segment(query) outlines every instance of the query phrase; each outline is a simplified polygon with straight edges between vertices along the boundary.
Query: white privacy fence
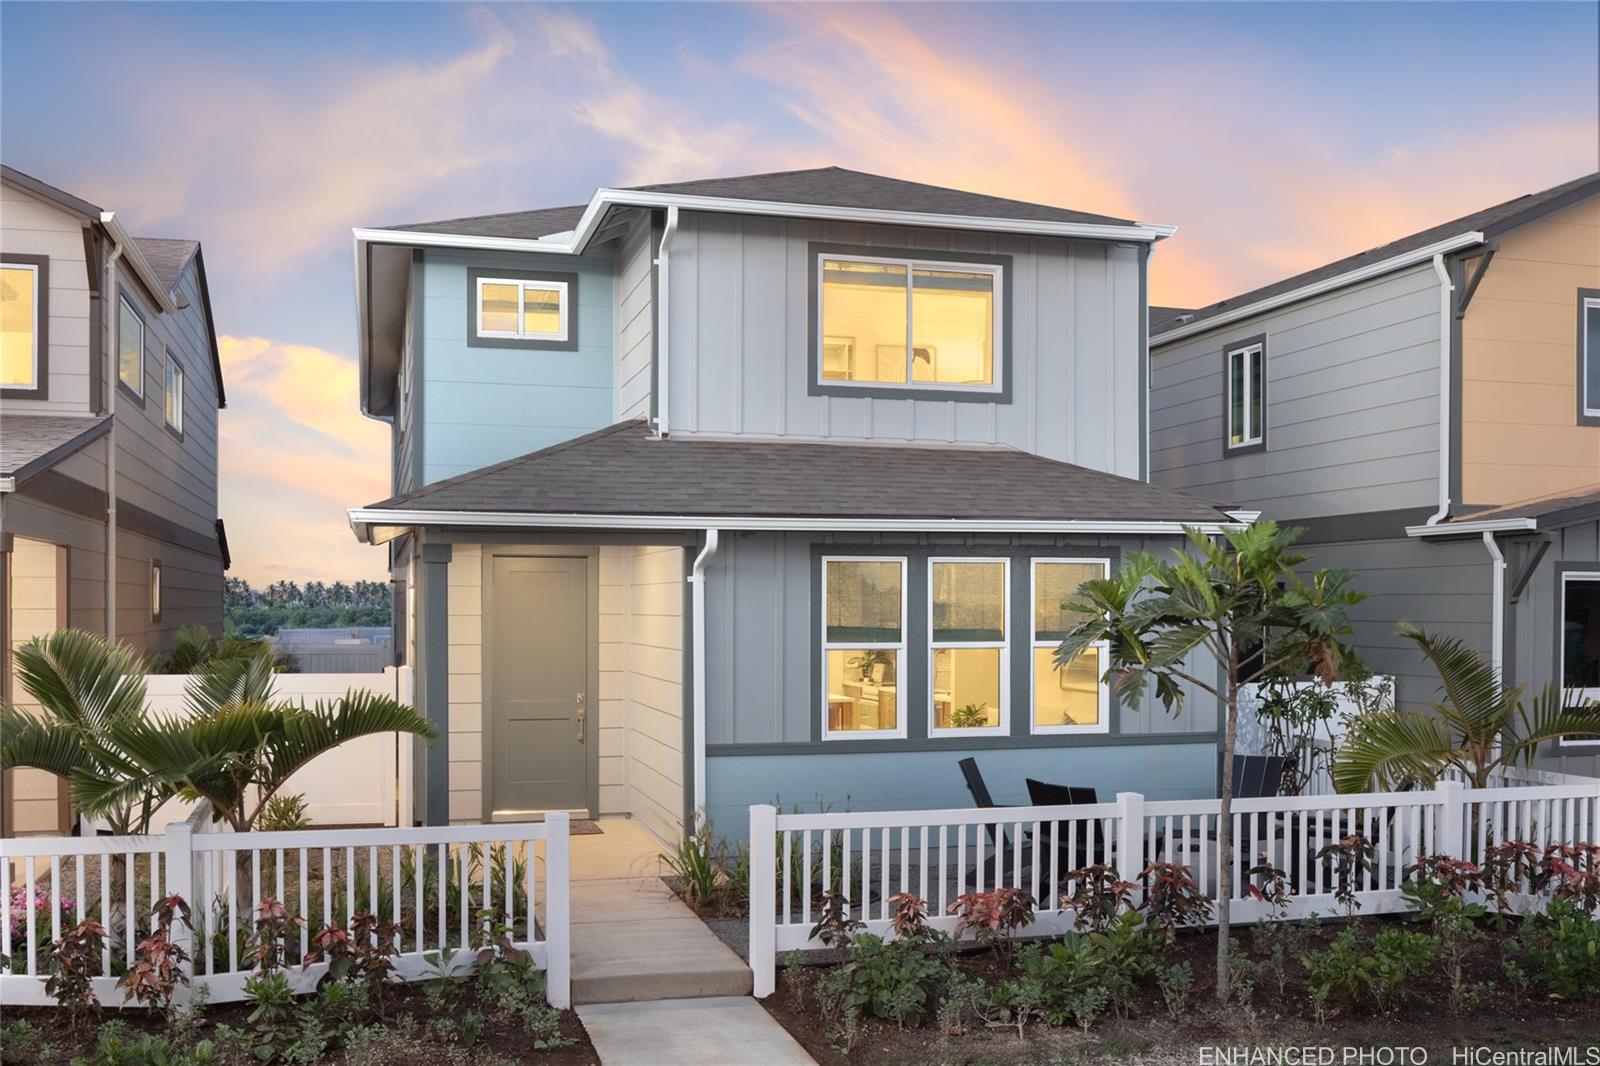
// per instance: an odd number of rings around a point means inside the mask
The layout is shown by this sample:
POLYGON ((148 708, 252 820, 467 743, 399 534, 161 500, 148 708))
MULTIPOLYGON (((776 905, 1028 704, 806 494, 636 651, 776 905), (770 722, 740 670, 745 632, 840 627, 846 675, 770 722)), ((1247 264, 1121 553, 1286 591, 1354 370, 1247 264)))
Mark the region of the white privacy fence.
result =
POLYGON ((246 833, 209 832, 210 820, 199 813, 158 835, 0 839, 0 884, 11 886, 0 900, 0 949, 10 964, 0 966, 0 1003, 50 1005, 43 985, 50 972, 49 945, 86 918, 101 922, 107 933, 95 992, 104 1005, 124 1002, 116 982, 149 929, 153 904, 164 896, 179 895, 192 907, 193 933, 177 925, 173 934, 193 957, 186 968, 195 984, 206 984, 212 1002, 240 1001, 253 967, 246 957, 261 901, 275 899, 302 922, 284 938, 284 966, 297 990, 310 990, 325 971, 325 963, 301 966, 317 931, 367 914, 380 923, 371 935, 393 942, 395 975, 407 981, 471 964, 476 944, 494 924, 509 926, 512 942, 545 971, 548 1000, 560 1009, 570 1005, 569 819, 565 813, 551 813, 543 823, 246 833))
POLYGON ((775 954, 824 947, 810 936, 831 892, 868 932, 887 934, 895 911, 894 896, 905 892, 927 901, 931 926, 950 932, 957 922, 950 909, 960 895, 1002 887, 1022 889, 1038 902, 1029 935, 1059 934, 1074 928, 1073 914, 1060 904, 1069 873, 1095 863, 1113 867, 1125 881, 1137 882, 1148 863, 1165 862, 1188 867, 1199 888, 1216 902, 1224 863, 1233 871, 1230 914, 1239 923, 1263 920, 1280 913, 1249 891, 1265 882, 1257 867, 1273 866, 1289 893, 1286 917, 1339 913, 1341 887, 1349 889, 1365 914, 1402 910, 1404 870, 1424 857, 1443 854, 1481 864, 1489 847, 1512 840, 1544 845, 1593 842, 1600 827, 1600 780, 1573 777, 1569 783, 1473 789, 1449 780, 1428 791, 1237 799, 1230 814, 1233 846, 1226 856, 1218 848, 1219 799, 1148 801, 1138 793, 1119 793, 1115 802, 1083 805, 888 812, 781 814, 771 806, 751 806, 750 954, 757 997, 773 991, 775 954), (1354 835, 1371 847, 1358 862, 1342 863, 1324 850, 1354 835))

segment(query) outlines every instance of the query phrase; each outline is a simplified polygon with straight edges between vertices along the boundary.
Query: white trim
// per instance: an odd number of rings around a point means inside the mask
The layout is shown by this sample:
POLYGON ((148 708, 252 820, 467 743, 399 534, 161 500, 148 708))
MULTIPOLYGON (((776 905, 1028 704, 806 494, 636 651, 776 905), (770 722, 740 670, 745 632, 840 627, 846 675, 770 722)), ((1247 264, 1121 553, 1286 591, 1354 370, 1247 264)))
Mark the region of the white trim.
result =
POLYGON ((1600 417, 1600 395, 1589 396, 1589 383, 1596 378, 1594 364, 1600 361, 1600 351, 1591 350, 1589 343, 1588 319, 1591 312, 1600 311, 1600 298, 1586 296, 1583 301, 1584 312, 1583 321, 1580 325, 1581 334, 1579 339, 1583 352, 1583 358, 1580 369, 1582 374, 1581 386, 1584 390, 1583 410, 1586 417, 1600 417))
MULTIPOLYGON (((1564 624, 1566 607, 1567 582, 1571 580, 1600 582, 1600 570, 1590 571, 1571 571, 1561 574, 1558 595, 1560 610, 1558 617, 1558 631, 1553 635, 1559 647, 1561 643, 1562 633, 1559 627, 1564 624)), ((1600 688, 1566 688, 1564 675, 1554 679, 1556 686, 1563 695, 1564 703, 1567 696, 1576 695, 1579 699, 1600 702, 1600 688)), ((1600 747, 1600 739, 1569 739, 1563 736, 1558 742, 1559 748, 1600 747)))
POLYGON ((136 241, 121 225, 114 212, 102 212, 100 220, 122 251, 119 255, 131 265, 145 286, 154 295, 159 313, 175 313, 177 307, 171 295, 138 247, 136 241))
POLYGON ((693 806, 692 815, 696 829, 704 827, 706 816, 706 745, 707 695, 706 662, 706 565, 719 549, 720 535, 717 529, 707 529, 704 544, 694 559, 688 580, 691 584, 692 635, 691 663, 692 673, 692 726, 693 740, 692 761, 693 781, 692 792, 693 806))
POLYGON ((39 340, 40 324, 40 293, 41 271, 39 264, 16 262, 6 262, 0 259, 0 268, 11 270, 27 270, 32 276, 33 302, 31 312, 31 385, 4 384, 0 386, 8 390, 20 391, 24 390, 38 392, 44 387, 41 381, 39 340))
POLYGON ((1011 559, 1004 556, 932 556, 927 561, 928 660, 927 665, 927 734, 930 738, 946 737, 1009 736, 1010 727, 1010 663, 1011 559), (991 565, 996 563, 1002 566, 1001 590, 1002 594, 1002 634, 999 641, 939 641, 934 636, 934 567, 939 564, 982 564, 991 565), (935 683, 937 673, 935 660, 938 650, 999 650, 998 683, 998 725, 966 728, 936 726, 935 683))
POLYGON ((118 312, 116 336, 115 363, 116 384, 128 388, 136 394, 141 400, 145 400, 145 338, 147 326, 137 309, 124 293, 118 293, 118 312), (122 376, 121 358, 122 354, 122 333, 123 321, 122 312, 124 308, 139 322, 139 362, 136 388, 128 383, 122 376))
POLYGON ((1266 311, 1431 260, 1434 255, 1447 253, 1482 243, 1486 239, 1481 232, 1472 231, 1317 282, 1166 331, 1151 338, 1152 347, 1164 345, 1223 326, 1266 311))
POLYGON ((1264 443, 1266 415, 1266 372, 1263 342, 1256 342, 1228 348, 1225 353, 1227 364, 1227 375, 1224 401, 1226 406, 1227 426, 1226 446, 1230 449, 1251 447, 1264 443), (1235 355, 1243 355, 1242 386, 1245 392, 1243 407, 1245 418, 1245 426, 1240 441, 1234 442, 1233 403, 1233 359, 1235 355), (1260 365, 1262 380, 1261 411, 1253 411, 1252 370, 1260 365))
POLYGON ((826 555, 821 558, 819 657, 821 700, 821 740, 905 739, 906 734, 905 668, 907 664, 909 558, 904 556, 850 555, 826 555), (831 562, 892 562, 898 564, 900 571, 900 639, 898 643, 851 642, 830 643, 827 636, 827 599, 828 569, 831 562), (848 651, 892 650, 896 652, 895 725, 894 729, 830 731, 828 722, 830 709, 827 658, 831 650, 848 651))
POLYGON ((182 364, 175 360, 170 349, 163 348, 164 375, 163 413, 165 425, 182 435, 184 431, 184 396, 185 376, 182 364), (173 417, 175 397, 176 421, 173 417))
POLYGON ((1490 651, 1491 662, 1497 682, 1504 685, 1503 663, 1504 659, 1504 608, 1506 563, 1497 542, 1495 532, 1486 529, 1482 534, 1482 539, 1491 560, 1491 635, 1490 651))
POLYGON ((1438 423, 1439 437, 1437 470, 1438 508, 1425 521, 1425 525, 1437 525, 1449 517, 1451 502, 1450 494, 1451 444, 1453 423, 1451 386, 1452 378, 1452 353, 1454 301, 1452 297, 1455 288, 1445 264, 1443 253, 1436 253, 1430 261, 1439 284, 1439 306, 1438 310, 1439 332, 1439 412, 1438 423))
POLYGON ((1102 641, 1092 645, 1099 653, 1102 672, 1098 685, 1098 722, 1093 725, 1064 725, 1042 726, 1037 723, 1036 703, 1037 697, 1037 680, 1033 654, 1040 648, 1056 646, 1060 642, 1038 639, 1036 629, 1037 570, 1040 564, 1064 564, 1097 565, 1101 567, 1103 577, 1110 577, 1110 559, 1103 557, 1041 557, 1030 560, 1028 641, 1029 700, 1027 710, 1030 735, 1106 734, 1110 731, 1111 702, 1109 685, 1103 677, 1109 654, 1109 642, 1102 641))
POLYGON ((1528 517, 1456 521, 1431 525, 1425 524, 1404 527, 1408 537, 1420 538, 1480 534, 1486 532, 1532 531, 1538 528, 1536 519, 1528 517))
MULTIPOLYGON (((890 388, 933 393, 953 391, 1003 393, 1004 342, 1004 270, 1000 264, 902 257, 824 253, 816 255, 817 310, 814 326, 817 347, 814 385, 826 387, 855 388, 864 390, 890 388), (829 334, 824 329, 826 314, 826 291, 825 264, 830 262, 892 265, 905 267, 906 339, 903 381, 838 379, 826 377, 822 349, 829 334), (946 270, 985 275, 991 278, 990 366, 991 380, 987 383, 916 381, 914 355, 918 339, 915 324, 914 273, 919 269, 946 270)), ((922 337, 923 341, 937 342, 936 338, 922 337)))
POLYGON ((565 342, 569 335, 569 302, 568 283, 560 281, 535 280, 479 276, 474 296, 474 331, 478 338, 565 342), (511 331, 483 329, 483 292, 486 285, 514 286, 517 290, 516 330, 511 331), (558 293, 558 307, 559 329, 554 332, 531 332, 526 330, 525 313, 525 294, 529 290, 558 293))

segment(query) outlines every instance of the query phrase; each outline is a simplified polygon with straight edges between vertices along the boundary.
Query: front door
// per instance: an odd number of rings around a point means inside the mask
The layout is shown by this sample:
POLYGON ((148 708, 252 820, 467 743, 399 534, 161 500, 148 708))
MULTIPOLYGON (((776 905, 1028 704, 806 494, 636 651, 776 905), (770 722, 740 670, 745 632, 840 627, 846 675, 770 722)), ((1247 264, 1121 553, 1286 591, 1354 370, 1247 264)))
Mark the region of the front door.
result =
POLYGON ((492 594, 490 724, 491 808, 496 813, 588 809, 591 730, 587 718, 595 694, 589 691, 590 655, 587 558, 494 557, 492 594))

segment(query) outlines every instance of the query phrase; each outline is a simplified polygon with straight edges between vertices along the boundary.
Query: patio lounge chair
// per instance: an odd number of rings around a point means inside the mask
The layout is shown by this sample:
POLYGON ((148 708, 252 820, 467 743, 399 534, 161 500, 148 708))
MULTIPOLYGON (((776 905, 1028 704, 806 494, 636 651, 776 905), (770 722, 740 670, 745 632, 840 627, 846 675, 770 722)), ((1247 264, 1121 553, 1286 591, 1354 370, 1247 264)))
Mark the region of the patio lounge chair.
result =
MULTIPOLYGON (((1058 854, 1059 873, 1064 877, 1067 873, 1087 866, 1096 861, 1109 861, 1103 825, 1096 819, 1092 831, 1080 831, 1073 848, 1069 843, 1069 835, 1066 825, 1061 825, 1057 832, 1056 846, 1058 854)), ((1090 787, 1056 785, 1028 778, 1026 784, 1031 802, 1037 806, 1091 805, 1099 803, 1097 791, 1090 787)), ((1049 828, 1042 826, 1041 832, 1048 836, 1049 828)))

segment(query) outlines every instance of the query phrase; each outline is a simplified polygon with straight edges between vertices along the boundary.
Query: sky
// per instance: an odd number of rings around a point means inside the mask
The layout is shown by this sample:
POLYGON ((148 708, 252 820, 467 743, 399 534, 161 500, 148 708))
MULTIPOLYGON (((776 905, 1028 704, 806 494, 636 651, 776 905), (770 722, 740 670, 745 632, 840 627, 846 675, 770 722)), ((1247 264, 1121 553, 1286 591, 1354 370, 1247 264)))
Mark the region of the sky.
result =
POLYGON ((252 581, 382 578, 386 552, 355 543, 344 511, 389 495, 389 427, 358 414, 351 228, 581 203, 598 187, 833 165, 1180 227, 1152 258, 1151 302, 1195 307, 1600 167, 1600 4, 1576 3, 673 5, 669 4, 0 4, 0 159, 119 214, 133 233, 203 241, 230 405, 221 415, 221 512, 228 525, 234 575, 252 581))

